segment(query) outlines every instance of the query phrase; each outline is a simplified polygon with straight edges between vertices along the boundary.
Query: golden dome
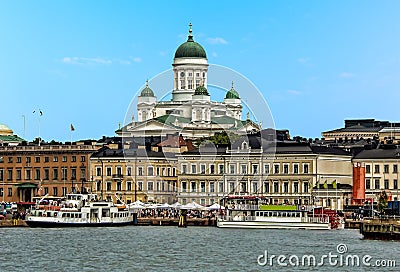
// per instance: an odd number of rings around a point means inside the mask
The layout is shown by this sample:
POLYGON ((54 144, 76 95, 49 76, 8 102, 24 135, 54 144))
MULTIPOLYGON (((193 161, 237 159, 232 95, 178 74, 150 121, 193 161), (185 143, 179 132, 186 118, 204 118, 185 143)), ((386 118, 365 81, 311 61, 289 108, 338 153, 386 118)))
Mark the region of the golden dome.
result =
POLYGON ((8 127, 8 126, 4 124, 0 124, 0 135, 13 135, 13 130, 8 127))

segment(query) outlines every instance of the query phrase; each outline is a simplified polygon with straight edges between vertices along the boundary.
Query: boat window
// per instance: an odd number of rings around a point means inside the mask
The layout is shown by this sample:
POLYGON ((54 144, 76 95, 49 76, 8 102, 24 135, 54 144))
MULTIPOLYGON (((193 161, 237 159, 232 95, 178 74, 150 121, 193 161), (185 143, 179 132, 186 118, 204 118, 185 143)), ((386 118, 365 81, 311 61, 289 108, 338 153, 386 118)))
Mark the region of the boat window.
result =
POLYGON ((277 216, 277 212, 273 212, 273 216, 276 217, 277 216))

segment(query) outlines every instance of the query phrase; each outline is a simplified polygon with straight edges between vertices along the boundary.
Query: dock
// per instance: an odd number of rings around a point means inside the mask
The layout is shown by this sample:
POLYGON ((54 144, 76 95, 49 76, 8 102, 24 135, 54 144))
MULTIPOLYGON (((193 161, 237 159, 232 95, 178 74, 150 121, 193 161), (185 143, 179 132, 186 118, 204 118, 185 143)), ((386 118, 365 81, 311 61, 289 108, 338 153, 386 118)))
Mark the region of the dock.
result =
POLYGON ((400 219, 373 219, 371 220, 363 220, 360 227, 360 232, 364 237, 364 239, 371 240, 400 240, 400 219))
MULTIPOLYGON (((138 225, 141 226, 178 226, 179 222, 179 218, 149 218, 146 217, 142 218, 138 218, 138 225)), ((187 221, 187 226, 216 226, 216 219, 214 218, 188 218, 187 221)))

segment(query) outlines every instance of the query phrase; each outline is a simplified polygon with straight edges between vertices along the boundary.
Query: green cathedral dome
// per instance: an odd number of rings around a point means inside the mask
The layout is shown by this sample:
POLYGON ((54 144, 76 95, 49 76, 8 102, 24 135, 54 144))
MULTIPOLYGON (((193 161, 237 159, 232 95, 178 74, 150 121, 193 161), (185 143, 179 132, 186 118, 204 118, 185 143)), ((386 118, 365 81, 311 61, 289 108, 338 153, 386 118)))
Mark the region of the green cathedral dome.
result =
POLYGON ((209 95, 208 91, 204 86, 200 86, 196 88, 195 91, 194 95, 209 95))
POLYGON ((154 97, 154 93, 150 88, 148 85, 148 81, 146 81, 146 86, 141 92, 140 96, 145 97, 154 97))
POLYGON ((187 42, 184 43, 179 46, 175 53, 175 58, 207 58, 206 53, 203 47, 198 43, 193 40, 192 29, 192 24, 188 25, 190 26, 188 38, 187 42))
POLYGON ((225 99, 240 99, 238 92, 234 89, 234 86, 232 81, 232 86, 230 90, 227 93, 225 99))

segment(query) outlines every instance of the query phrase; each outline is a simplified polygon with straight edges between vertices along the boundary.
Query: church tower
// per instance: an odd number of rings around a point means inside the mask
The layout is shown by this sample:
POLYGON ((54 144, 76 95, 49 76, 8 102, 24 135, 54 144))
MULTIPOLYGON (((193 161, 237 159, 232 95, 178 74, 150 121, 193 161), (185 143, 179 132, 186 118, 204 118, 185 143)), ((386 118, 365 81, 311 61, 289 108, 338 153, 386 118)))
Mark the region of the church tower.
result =
POLYGON ((224 102, 226 106, 226 115, 232 117, 236 119, 241 120, 242 116, 242 106, 241 99, 238 93, 234 88, 234 84, 232 80, 232 85, 231 89, 227 92, 224 102))
POLYGON ((187 41, 178 47, 175 53, 173 64, 172 63, 174 74, 174 89, 172 93, 172 101, 179 102, 191 101, 196 89, 202 85, 207 86, 207 82, 208 62, 205 50, 200 44, 194 41, 192 33, 192 25, 190 22, 189 27, 189 33, 187 41))
POLYGON ((150 88, 148 84, 148 81, 146 81, 146 85, 144 89, 141 92, 141 93, 138 97, 137 112, 138 110, 138 122, 143 122, 150 119, 154 118, 155 108, 157 101, 157 99, 153 92, 150 88))

